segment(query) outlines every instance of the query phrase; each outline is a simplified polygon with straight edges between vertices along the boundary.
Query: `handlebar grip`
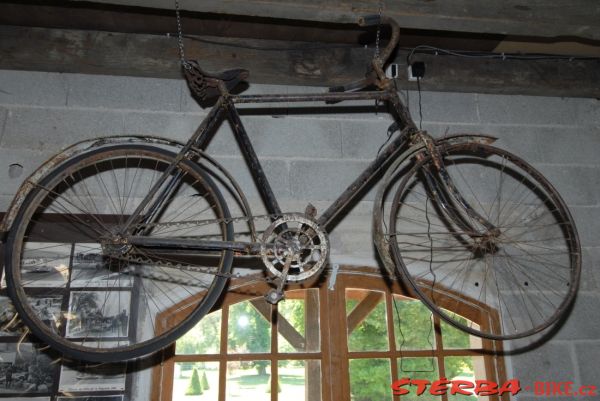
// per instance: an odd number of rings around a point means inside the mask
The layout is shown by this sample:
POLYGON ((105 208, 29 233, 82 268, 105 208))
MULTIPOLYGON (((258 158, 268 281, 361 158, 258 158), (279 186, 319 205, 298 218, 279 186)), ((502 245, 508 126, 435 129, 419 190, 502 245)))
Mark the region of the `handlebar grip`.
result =
POLYGON ((380 15, 376 14, 371 14, 373 15, 368 15, 360 17, 358 21, 358 25, 362 27, 375 26, 381 24, 381 19, 380 15))

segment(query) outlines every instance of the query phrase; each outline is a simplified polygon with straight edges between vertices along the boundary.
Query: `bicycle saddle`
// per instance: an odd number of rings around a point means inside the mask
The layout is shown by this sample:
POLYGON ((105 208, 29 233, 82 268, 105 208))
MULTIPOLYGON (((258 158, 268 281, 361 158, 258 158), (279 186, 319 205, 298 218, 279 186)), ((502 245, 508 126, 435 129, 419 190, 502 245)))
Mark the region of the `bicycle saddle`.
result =
POLYGON ((244 69, 233 69, 215 73, 210 73, 203 70, 200 67, 198 62, 193 60, 187 60, 184 68, 184 72, 188 85, 194 94, 201 99, 205 99, 219 96, 220 92, 218 88, 219 82, 223 83, 229 92, 240 83, 248 78, 249 72, 244 69))

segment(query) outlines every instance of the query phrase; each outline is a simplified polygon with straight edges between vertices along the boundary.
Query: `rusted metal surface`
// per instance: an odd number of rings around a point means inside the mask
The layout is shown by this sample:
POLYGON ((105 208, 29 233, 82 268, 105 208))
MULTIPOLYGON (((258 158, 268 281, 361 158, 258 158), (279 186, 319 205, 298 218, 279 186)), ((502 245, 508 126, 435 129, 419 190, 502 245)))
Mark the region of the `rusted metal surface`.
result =
MULTIPOLYGON (((386 235, 384 231, 383 219, 385 218, 384 214, 384 200, 390 184, 394 179, 403 165, 409 161, 409 159, 420 152, 426 152, 426 145, 422 142, 417 142, 408 147, 406 147, 402 153, 396 156, 392 165, 390 165, 381 181, 374 201, 372 227, 373 239, 382 262, 391 277, 397 277, 396 268, 390 253, 386 235)), ((451 145, 461 143, 475 143, 490 144, 498 139, 491 135, 475 133, 458 133, 440 138, 435 141, 436 146, 447 145, 451 145)))

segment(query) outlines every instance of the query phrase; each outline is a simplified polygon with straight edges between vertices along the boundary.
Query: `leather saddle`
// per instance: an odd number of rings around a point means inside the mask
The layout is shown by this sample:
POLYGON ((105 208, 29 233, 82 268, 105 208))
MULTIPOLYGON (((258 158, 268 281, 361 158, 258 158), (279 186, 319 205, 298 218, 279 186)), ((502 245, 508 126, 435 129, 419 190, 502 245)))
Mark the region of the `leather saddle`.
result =
POLYGON ((221 94, 219 90, 219 82, 222 82, 228 91, 230 91, 243 81, 247 80, 249 73, 246 69, 233 69, 215 73, 210 73, 201 69, 198 62, 190 59, 183 68, 186 79, 189 87, 195 96, 203 100, 219 96, 221 94))

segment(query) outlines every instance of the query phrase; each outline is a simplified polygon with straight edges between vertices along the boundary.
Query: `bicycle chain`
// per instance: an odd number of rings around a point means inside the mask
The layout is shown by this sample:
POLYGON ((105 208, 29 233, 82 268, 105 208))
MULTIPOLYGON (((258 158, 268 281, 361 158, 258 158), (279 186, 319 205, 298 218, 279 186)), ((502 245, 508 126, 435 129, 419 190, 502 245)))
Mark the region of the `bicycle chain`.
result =
MULTIPOLYGON (((163 258, 154 258, 150 257, 144 252, 134 247, 136 251, 135 256, 129 255, 118 256, 114 255, 109 256, 113 259, 122 260, 131 263, 135 263, 140 265, 151 264, 159 262, 162 266, 188 271, 229 278, 235 278, 240 277, 239 273, 223 273, 215 272, 213 268, 204 267, 171 262, 163 258)), ((148 223, 137 225, 141 228, 171 227, 178 226, 190 226, 197 227, 212 224, 226 224, 243 221, 248 221, 267 220, 270 222, 276 219, 284 217, 305 216, 299 213, 285 213, 281 214, 268 214, 252 216, 232 217, 219 219, 189 220, 178 222, 148 223)), ((179 284, 194 285, 188 280, 180 280, 153 272, 145 275, 141 274, 133 267, 128 267, 128 272, 142 277, 155 279, 158 278, 165 281, 179 284)), ((265 281, 269 283, 275 280, 269 277, 265 277, 265 281)), ((207 283, 202 283, 204 287, 207 283)))

